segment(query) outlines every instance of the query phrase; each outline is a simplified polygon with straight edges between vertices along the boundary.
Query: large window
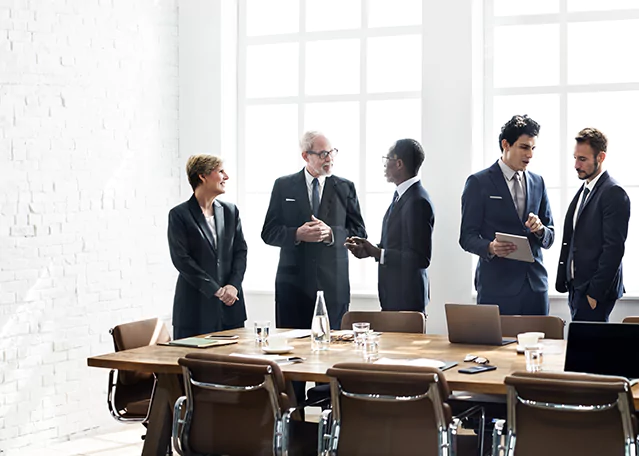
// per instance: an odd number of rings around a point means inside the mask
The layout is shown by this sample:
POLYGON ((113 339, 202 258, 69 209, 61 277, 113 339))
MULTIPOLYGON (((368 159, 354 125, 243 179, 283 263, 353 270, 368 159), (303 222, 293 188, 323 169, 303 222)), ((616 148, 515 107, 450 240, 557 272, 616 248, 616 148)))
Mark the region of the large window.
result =
MULTIPOLYGON (((370 240, 379 242, 383 215, 391 201, 394 186, 385 181, 381 159, 395 140, 408 136, 421 141, 422 28, 422 0, 387 1, 383 0, 241 0, 239 4, 238 105, 239 194, 247 240, 250 250, 245 287, 250 290, 272 290, 279 250, 265 245, 259 237, 274 180, 280 176, 300 171, 304 165, 298 146, 298 139, 305 130, 322 130, 339 151, 334 170, 335 174, 351 180, 355 183, 370 240)), ((376 264, 371 260, 361 261, 351 259, 351 286, 353 292, 376 293, 377 279, 376 264)))
MULTIPOLYGON (((605 164, 611 175, 622 184, 635 204, 639 202, 639 181, 636 176, 639 160, 635 140, 639 100, 639 3, 635 0, 538 0, 534 2, 518 0, 485 0, 485 71, 484 166, 492 164, 499 156, 498 137, 500 127, 514 114, 527 114, 539 122, 542 127, 530 170, 543 176, 547 186, 555 223, 556 241, 544 258, 553 292, 565 213, 570 202, 582 182, 577 177, 573 167, 574 136, 583 127, 595 127, 603 131, 610 140, 605 164)), ((639 282, 629 279, 639 277, 639 239, 636 235, 635 223, 631 218, 631 229, 626 245, 624 272, 627 295, 639 297, 639 282)))

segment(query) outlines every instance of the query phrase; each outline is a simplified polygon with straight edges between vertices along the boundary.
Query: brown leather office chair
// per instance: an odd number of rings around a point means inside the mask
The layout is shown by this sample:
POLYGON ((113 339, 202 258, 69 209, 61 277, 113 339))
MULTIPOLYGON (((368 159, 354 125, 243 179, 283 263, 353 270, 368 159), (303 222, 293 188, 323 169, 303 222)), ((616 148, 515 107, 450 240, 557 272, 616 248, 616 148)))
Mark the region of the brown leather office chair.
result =
POLYGON ((416 333, 425 333, 426 327, 426 319, 423 313, 414 311, 349 311, 344 314, 341 323, 341 329, 346 330, 352 329, 352 324, 356 322, 369 322, 372 329, 376 331, 389 332, 416 333))
POLYGON ((211 454, 238 455, 316 455, 318 450, 318 424, 291 420, 295 398, 291 391, 287 393, 283 375, 279 366, 270 360, 245 358, 209 353, 191 353, 178 361, 182 367, 186 395, 179 398, 175 405, 173 424, 173 445, 180 455, 211 454))
MULTIPOLYGON (((454 455, 456 451, 456 434, 459 419, 453 417, 445 401, 450 392, 443 374, 439 369, 425 367, 355 363, 339 363, 326 372, 330 378, 332 409, 323 412, 320 427, 321 445, 320 452, 326 451, 330 454, 351 455, 385 455, 400 454, 404 456, 421 455, 454 455)), ((479 407, 468 413, 483 412, 479 407)))
POLYGON ((626 316, 622 321, 622 323, 631 323, 635 324, 639 323, 639 316, 626 316))
POLYGON ((563 456, 569 454, 577 454, 581 456, 591 456, 637 455, 637 425, 633 415, 634 411, 633 399, 628 380, 622 377, 572 373, 516 372, 506 378, 508 409, 507 432, 504 445, 502 441, 504 421, 496 423, 493 439, 493 455, 505 454, 517 456, 563 456))
POLYGON ((505 315, 500 317, 501 321, 502 335, 505 337, 515 337, 519 334, 525 332, 544 332, 547 339, 564 339, 564 333, 565 321, 558 317, 554 316, 518 316, 505 315))
MULTIPOLYGON (((421 312, 411 311, 348 311, 343 316, 341 322, 341 330, 352 330, 352 323, 361 322, 369 322, 372 330, 384 332, 417 333, 424 334, 426 329, 426 318, 421 312)), ((329 400, 330 394, 330 390, 328 384, 321 384, 309 389, 307 393, 307 402, 324 408, 330 406, 329 400)))
MULTIPOLYGON (((150 405, 156 381, 155 376, 151 373, 121 370, 110 370, 109 378, 107 402, 110 413, 116 420, 125 422, 130 421, 147 423, 150 405)), ((170 335, 165 325, 157 318, 144 320, 118 325, 110 330, 114 344, 114 348, 116 352, 170 341, 170 335)))

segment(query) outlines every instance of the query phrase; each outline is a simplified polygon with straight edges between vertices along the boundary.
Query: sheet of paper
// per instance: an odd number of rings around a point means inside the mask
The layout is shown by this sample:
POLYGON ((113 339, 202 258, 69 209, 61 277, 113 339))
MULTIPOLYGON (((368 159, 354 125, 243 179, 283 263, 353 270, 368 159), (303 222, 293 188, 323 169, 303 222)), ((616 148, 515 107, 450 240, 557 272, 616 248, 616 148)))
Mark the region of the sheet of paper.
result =
POLYGON ((301 338, 308 337, 312 334, 310 329, 294 329, 288 331, 275 333, 272 335, 276 336, 291 339, 301 338))

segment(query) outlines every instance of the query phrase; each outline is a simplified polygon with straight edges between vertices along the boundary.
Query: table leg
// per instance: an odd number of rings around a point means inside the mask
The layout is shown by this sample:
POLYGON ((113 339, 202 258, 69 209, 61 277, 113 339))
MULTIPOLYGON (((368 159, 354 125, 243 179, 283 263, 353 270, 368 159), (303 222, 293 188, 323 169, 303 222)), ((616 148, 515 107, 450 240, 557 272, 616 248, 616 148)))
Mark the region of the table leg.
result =
POLYGON ((142 452, 142 456, 165 456, 169 445, 171 442, 171 431, 173 412, 173 407, 177 399, 183 394, 181 380, 181 375, 173 374, 158 374, 158 378, 154 396, 152 402, 147 431, 142 452))

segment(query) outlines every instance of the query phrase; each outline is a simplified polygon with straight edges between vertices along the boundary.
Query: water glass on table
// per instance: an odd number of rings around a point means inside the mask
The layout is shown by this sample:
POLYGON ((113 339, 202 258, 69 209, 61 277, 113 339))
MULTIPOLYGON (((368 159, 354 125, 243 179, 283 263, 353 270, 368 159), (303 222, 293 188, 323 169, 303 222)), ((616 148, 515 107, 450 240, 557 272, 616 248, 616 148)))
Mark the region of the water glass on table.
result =
POLYGON ((363 335, 363 356, 365 361, 374 361, 378 359, 379 355, 379 334, 375 333, 369 331, 363 335))
POLYGON ((254 327, 255 341, 258 343, 265 343, 268 338, 270 331, 270 321, 263 320, 259 320, 254 322, 254 327))
POLYGON ((370 331, 370 323, 366 322, 357 322, 352 324, 352 328, 353 332, 354 340, 358 348, 361 348, 363 345, 363 336, 370 331))

